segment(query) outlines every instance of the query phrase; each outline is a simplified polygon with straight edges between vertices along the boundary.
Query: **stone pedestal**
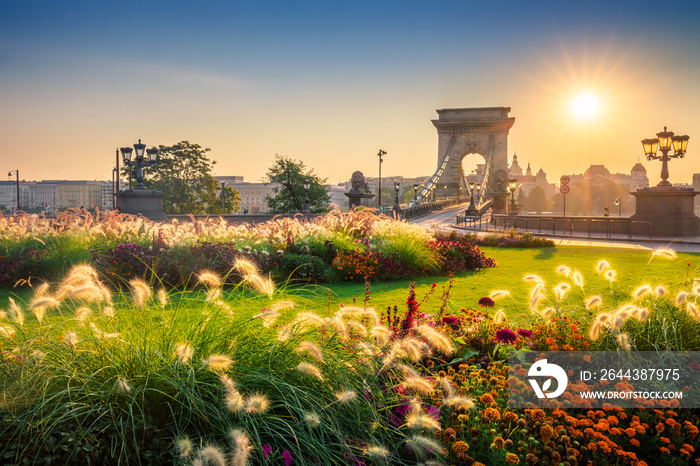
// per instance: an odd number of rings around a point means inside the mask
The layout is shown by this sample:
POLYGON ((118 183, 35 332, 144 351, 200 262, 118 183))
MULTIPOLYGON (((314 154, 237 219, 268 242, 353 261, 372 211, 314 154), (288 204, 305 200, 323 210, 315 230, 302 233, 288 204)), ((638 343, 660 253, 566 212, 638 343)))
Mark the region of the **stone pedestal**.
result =
POLYGON ((124 190, 117 192, 117 207, 122 213, 136 215, 141 215, 152 220, 157 221, 167 220, 167 216, 164 212, 163 203, 164 194, 160 191, 147 189, 133 189, 129 190, 124 190))
POLYGON ((350 192, 344 194, 348 197, 349 201, 349 208, 352 209, 358 206, 362 205, 362 199, 371 199, 375 197, 375 194, 360 192, 354 192, 350 191, 350 192))
POLYGON ((502 193, 492 193, 493 198, 492 211, 495 214, 504 214, 508 213, 507 210, 507 200, 510 194, 508 193, 502 193))
MULTIPOLYGON (((653 236, 695 236, 700 235, 700 219, 694 213, 694 197, 700 193, 691 188, 669 187, 658 187, 645 188, 631 193, 636 199, 636 205, 635 214, 629 219, 633 222, 648 222, 652 225, 653 236)), ((648 231, 648 226, 641 223, 637 225, 631 224, 632 230, 648 231)))

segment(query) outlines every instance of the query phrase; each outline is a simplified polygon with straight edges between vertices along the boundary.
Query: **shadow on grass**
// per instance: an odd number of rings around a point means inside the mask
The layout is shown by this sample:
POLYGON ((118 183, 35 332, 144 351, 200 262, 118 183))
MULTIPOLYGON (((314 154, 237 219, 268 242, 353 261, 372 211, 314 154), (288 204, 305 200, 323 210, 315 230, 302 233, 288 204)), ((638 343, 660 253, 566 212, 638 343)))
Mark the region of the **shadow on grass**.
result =
POLYGON ((547 260, 551 258, 555 253, 556 252, 556 248, 542 248, 544 249, 540 249, 539 253, 533 257, 534 259, 541 260, 547 260))

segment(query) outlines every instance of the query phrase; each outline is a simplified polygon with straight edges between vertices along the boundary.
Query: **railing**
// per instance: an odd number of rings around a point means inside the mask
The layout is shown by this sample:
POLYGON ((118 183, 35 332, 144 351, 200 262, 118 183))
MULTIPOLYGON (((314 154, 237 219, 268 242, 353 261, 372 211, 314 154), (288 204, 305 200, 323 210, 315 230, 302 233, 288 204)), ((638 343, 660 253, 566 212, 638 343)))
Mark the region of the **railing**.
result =
POLYGON ((629 238, 635 236, 648 236, 651 240, 654 235, 652 222, 646 221, 633 221, 629 218, 595 217, 570 217, 502 215, 498 214, 491 217, 491 223, 494 228, 504 230, 512 228, 527 232, 535 232, 541 234, 550 234, 574 235, 574 233, 582 233, 591 238, 595 234, 610 238, 614 235, 625 235, 629 238))
POLYGON ((409 207, 410 203, 405 205, 400 206, 400 215, 405 221, 423 216, 435 211, 441 210, 467 201, 468 197, 463 195, 464 196, 453 196, 429 202, 425 202, 409 207))

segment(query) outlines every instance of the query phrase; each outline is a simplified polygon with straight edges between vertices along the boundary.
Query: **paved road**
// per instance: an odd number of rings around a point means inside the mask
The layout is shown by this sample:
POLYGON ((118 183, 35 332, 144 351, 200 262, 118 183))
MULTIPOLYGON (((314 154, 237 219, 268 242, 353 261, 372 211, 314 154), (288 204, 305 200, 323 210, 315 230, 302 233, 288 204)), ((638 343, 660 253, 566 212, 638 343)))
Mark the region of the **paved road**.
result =
MULTIPOLYGON (((558 245, 577 245, 633 249, 646 250, 654 250, 662 246, 680 252, 700 252, 700 237, 657 237, 651 240, 645 239, 639 239, 629 240, 622 236, 615 238, 578 236, 542 234, 554 241, 558 245)), ((433 213, 421 218, 409 221, 424 228, 446 232, 454 231, 475 232, 474 230, 456 226, 456 216, 463 214, 467 207, 468 203, 457 206, 433 213)), ((488 234, 485 232, 476 232, 480 234, 488 234)), ((483 224, 488 223, 485 218, 483 224)))

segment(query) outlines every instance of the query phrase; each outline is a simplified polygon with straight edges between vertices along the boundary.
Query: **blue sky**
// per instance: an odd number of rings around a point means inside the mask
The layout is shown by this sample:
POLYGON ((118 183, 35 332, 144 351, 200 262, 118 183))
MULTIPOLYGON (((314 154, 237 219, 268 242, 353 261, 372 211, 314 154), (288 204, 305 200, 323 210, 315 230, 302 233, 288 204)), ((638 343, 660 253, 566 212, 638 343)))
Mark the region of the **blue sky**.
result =
MULTIPOLYGON (((330 2, 18 2, 0 1, 0 161, 7 170, 18 168, 24 179, 71 178, 110 179, 115 147, 130 145, 140 138, 149 145, 171 144, 184 139, 210 148, 219 175, 242 175, 251 182, 261 178, 277 152, 302 160, 331 182, 346 180, 355 169, 374 176, 378 148, 387 150, 384 174, 426 175, 435 171, 438 138, 430 121, 438 108, 509 106, 516 121, 509 138, 509 151, 536 169, 543 167, 554 182, 562 173, 581 173, 591 164, 605 163, 612 171, 628 171, 642 153, 639 141, 669 126, 670 130, 691 136, 687 158, 671 162, 671 181, 689 182, 691 172, 700 172, 700 145, 696 157, 693 149, 700 132, 696 109, 700 106, 700 2, 568 2, 564 1, 330 2), (583 90, 600 96, 601 112, 585 122, 572 116, 568 103, 583 90)), ((659 162, 645 162, 653 182, 658 181, 659 162)))

